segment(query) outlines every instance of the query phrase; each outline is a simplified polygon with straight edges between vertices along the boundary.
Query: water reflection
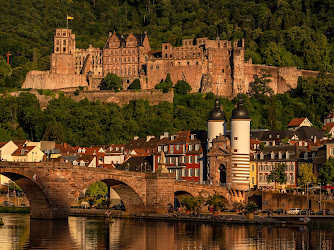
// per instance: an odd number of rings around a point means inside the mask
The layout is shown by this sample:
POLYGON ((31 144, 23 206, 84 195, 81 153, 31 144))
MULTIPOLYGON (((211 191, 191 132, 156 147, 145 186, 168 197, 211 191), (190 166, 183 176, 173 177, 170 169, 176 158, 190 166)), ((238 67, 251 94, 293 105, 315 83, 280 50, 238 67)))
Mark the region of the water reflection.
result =
POLYGON ((70 217, 68 221, 30 220, 29 216, 2 214, 5 225, 0 228, 0 249, 117 249, 234 249, 333 249, 334 229, 330 224, 326 229, 323 223, 321 227, 292 227, 256 226, 216 224, 159 222, 121 219, 115 219, 113 224, 102 219, 70 217))

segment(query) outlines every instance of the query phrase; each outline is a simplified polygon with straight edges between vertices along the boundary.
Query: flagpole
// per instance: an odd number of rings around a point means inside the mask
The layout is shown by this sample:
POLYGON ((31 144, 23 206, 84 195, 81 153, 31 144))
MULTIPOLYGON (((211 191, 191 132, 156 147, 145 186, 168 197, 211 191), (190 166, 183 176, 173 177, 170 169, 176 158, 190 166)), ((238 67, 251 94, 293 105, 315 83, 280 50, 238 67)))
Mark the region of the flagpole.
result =
POLYGON ((67 19, 66 17, 67 25, 67 26, 66 26, 68 30, 68 14, 67 15, 67 19))

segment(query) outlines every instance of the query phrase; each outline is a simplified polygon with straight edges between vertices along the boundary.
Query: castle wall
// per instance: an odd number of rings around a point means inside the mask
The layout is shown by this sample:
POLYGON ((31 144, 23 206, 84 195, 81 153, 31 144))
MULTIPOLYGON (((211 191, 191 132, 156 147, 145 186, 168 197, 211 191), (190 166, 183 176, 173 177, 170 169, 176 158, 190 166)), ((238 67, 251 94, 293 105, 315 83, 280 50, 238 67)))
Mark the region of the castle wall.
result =
MULTIPOLYGON (((129 101, 133 100, 144 99, 148 101, 152 105, 157 105, 162 102, 173 102, 174 94, 173 90, 167 93, 163 93, 158 90, 143 90, 139 91, 133 90, 123 91, 117 92, 105 90, 103 91, 79 91, 79 95, 75 97, 74 92, 75 88, 72 91, 64 92, 64 95, 71 98, 76 101, 82 100, 86 98, 90 101, 100 101, 103 103, 108 103, 112 102, 122 106, 129 103, 129 101)), ((58 93, 56 93, 55 97, 48 96, 44 95, 40 95, 37 90, 31 90, 30 93, 35 94, 40 103, 41 108, 47 108, 48 102, 54 98, 58 98, 58 93)), ((22 92, 18 91, 19 92, 10 92, 10 95, 18 97, 17 96, 22 92)))
POLYGON ((41 89, 54 89, 69 88, 81 86, 85 87, 89 86, 87 84, 86 76, 84 75, 70 74, 51 74, 50 71, 42 72, 44 71, 30 71, 27 75, 25 81, 23 85, 23 88, 41 89))

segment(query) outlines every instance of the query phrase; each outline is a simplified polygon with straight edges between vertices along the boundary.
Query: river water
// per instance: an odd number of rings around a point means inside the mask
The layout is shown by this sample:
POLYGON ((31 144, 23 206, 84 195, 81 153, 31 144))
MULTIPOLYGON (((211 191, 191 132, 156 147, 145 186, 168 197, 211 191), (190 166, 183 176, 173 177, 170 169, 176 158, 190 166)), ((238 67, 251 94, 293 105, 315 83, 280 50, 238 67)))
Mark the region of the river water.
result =
POLYGON ((11 214, 0 214, 5 224, 0 229, 0 249, 60 249, 64 250, 71 249, 137 249, 157 249, 161 250, 176 249, 288 249, 334 249, 334 225, 326 224, 311 227, 303 226, 265 226, 197 223, 179 222, 166 222, 142 220, 120 219, 115 219, 113 224, 102 218, 71 217, 67 220, 55 221, 30 219, 29 215, 11 214))

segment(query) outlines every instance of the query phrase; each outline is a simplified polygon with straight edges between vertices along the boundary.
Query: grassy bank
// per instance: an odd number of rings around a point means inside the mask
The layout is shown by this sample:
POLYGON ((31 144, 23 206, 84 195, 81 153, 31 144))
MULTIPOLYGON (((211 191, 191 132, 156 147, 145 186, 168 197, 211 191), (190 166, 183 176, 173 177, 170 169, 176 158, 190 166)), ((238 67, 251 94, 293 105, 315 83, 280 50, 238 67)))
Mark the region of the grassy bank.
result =
POLYGON ((12 207, 0 206, 0 213, 28 213, 30 212, 30 208, 28 207, 12 207))

